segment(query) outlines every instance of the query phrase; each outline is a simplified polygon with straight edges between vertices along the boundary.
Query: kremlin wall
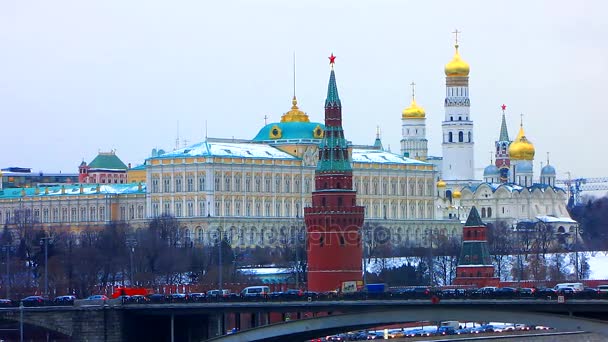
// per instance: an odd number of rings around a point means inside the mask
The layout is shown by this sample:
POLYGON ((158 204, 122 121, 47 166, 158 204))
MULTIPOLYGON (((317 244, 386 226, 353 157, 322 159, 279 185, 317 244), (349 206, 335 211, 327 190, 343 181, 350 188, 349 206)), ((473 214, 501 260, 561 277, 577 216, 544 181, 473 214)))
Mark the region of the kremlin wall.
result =
MULTIPOLYGON (((190 146, 167 152, 157 151, 137 167, 126 166, 113 151, 100 154, 88 164, 83 161, 78 168, 78 183, 40 183, 21 188, 4 188, 0 190, 0 222, 16 230, 25 223, 51 230, 67 230, 77 234, 90 229, 98 229, 112 221, 125 221, 134 229, 146 226, 150 219, 166 213, 175 216, 183 227, 185 239, 197 244, 210 244, 221 232, 233 247, 247 248, 284 246, 290 244, 297 231, 328 217, 336 219, 320 208, 342 207, 342 217, 365 231, 379 225, 389 230, 391 245, 405 248, 429 245, 430 236, 460 237, 463 232, 462 221, 466 221, 472 208, 476 207, 483 222, 502 220, 514 225, 521 220, 531 221, 549 217, 566 230, 572 231, 576 223, 567 216, 565 190, 555 186, 556 169, 547 161, 538 178, 534 172, 535 149, 531 139, 525 135, 523 119, 515 140, 510 140, 503 110, 502 124, 497 122, 494 160, 484 169, 483 181, 474 178, 475 112, 470 110, 469 77, 470 67, 461 56, 457 41, 454 55, 445 67, 445 109, 441 137, 442 151, 442 156, 428 156, 428 140, 426 136, 426 111, 416 102, 413 84, 411 105, 401 112, 402 136, 399 155, 385 150, 379 134, 371 145, 356 145, 346 139, 341 127, 341 106, 336 87, 333 63, 325 109, 325 122, 312 122, 307 114, 299 108, 296 96, 291 101, 292 107, 276 122, 268 123, 252 134, 252 139, 207 138, 190 146)), ((9 175, 2 175, 2 184, 8 184, 9 175)), ((353 255, 360 259, 359 251, 353 255)))

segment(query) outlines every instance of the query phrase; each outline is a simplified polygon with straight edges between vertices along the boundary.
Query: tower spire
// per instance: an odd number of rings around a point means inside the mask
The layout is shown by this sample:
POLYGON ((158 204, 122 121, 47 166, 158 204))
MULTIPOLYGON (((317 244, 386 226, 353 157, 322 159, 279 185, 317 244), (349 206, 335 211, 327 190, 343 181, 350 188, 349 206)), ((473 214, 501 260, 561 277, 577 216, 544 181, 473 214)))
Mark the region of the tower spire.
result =
POLYGON ((330 78, 328 86, 327 97, 325 103, 325 108, 334 107, 341 107, 341 103, 339 97, 335 78, 334 67, 336 57, 332 53, 329 58, 331 67, 330 78))
POLYGON ((410 84, 412 88, 412 101, 415 101, 415 84, 416 86, 415 82, 411 81, 413 82, 410 84))
POLYGON ((502 111, 502 120, 500 133, 499 137, 499 141, 503 141, 504 142, 510 141, 509 139, 507 126, 506 121, 505 113, 506 109, 506 105, 503 104, 501 107, 502 111))

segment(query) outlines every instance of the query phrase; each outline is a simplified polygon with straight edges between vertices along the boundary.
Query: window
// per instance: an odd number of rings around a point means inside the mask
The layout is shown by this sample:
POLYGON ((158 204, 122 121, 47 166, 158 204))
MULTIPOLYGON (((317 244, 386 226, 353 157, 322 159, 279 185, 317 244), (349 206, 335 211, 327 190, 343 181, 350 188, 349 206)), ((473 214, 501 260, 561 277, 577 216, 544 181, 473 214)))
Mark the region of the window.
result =
POLYGON ((99 207, 99 220, 101 221, 105 221, 106 219, 105 208, 106 207, 103 206, 99 207))
POLYGON ((255 192, 261 192, 261 180, 260 176, 255 176, 255 192))
POLYGON ((448 134, 448 142, 451 142, 449 143, 453 142, 453 134, 454 133, 450 132, 448 134))
POLYGON ((216 174, 215 181, 215 191, 220 191, 220 178, 219 174, 216 174))
POLYGON ((192 201, 188 201, 187 204, 187 216, 190 217, 194 216, 194 205, 192 201))
POLYGON ((206 208, 205 206, 205 202, 204 200, 200 200, 199 203, 199 216, 206 216, 207 214, 206 208))
POLYGON ((133 205, 130 205, 129 208, 129 219, 131 219, 131 220, 135 218, 135 209, 133 205))
POLYGON ((199 175, 199 191, 204 191, 205 189, 205 176, 203 175, 199 175))
POLYGON ((144 217, 144 209, 143 205, 139 205, 138 207, 137 214, 137 218, 139 219, 143 219, 144 217))
POLYGON ((153 217, 158 217, 160 213, 159 212, 159 203, 153 203, 152 208, 153 209, 152 212, 153 217))
POLYGON ((126 208, 123 206, 121 206, 120 209, 120 220, 124 221, 125 219, 126 221, 126 208))
POLYGON ((154 193, 158 193, 159 191, 159 179, 157 178, 153 178, 152 181, 152 192, 154 193))
POLYGON ((182 203, 178 201, 179 202, 175 202, 175 216, 177 217, 181 217, 182 215, 182 203))
POLYGON ((271 192, 271 181, 270 177, 266 177, 264 181, 265 185, 265 191, 269 193, 271 192))
POLYGON ((470 132, 468 132, 468 142, 472 142, 472 133, 470 132))
POLYGON ((487 208, 487 216, 488 218, 492 217, 492 210, 489 206, 489 208, 487 208))
POLYGON ((167 178, 165 180, 164 178, 163 187, 163 192, 170 192, 170 180, 171 179, 167 178))
POLYGON ((245 184, 245 190, 246 192, 250 192, 251 190, 251 180, 249 174, 247 177, 246 175, 245 184))
POLYGON ((486 217, 486 210, 487 209, 483 208, 481 210, 481 217, 484 218, 486 217))
POLYGON ((226 174, 225 177, 225 181, 224 190, 227 191, 231 191, 231 176, 228 174, 226 174))
POLYGON ((290 179, 285 179, 285 187, 284 191, 287 193, 291 192, 291 186, 290 179))
POLYGON ((193 176, 188 176, 187 179, 187 191, 189 192, 193 192, 194 190, 194 180, 193 176))
POLYGON ((164 204, 163 202, 164 211, 163 209, 163 214, 168 215, 171 213, 170 210, 170 204, 169 202, 165 202, 164 204))
POLYGON ((235 179, 235 191, 240 192, 241 190, 241 178, 237 176, 235 179))
POLYGON ((459 136, 459 142, 464 142, 464 134, 461 130, 458 134, 459 136))
POLYGON ((280 203, 276 203, 275 208, 275 215, 276 217, 280 217, 281 215, 281 205, 280 203))

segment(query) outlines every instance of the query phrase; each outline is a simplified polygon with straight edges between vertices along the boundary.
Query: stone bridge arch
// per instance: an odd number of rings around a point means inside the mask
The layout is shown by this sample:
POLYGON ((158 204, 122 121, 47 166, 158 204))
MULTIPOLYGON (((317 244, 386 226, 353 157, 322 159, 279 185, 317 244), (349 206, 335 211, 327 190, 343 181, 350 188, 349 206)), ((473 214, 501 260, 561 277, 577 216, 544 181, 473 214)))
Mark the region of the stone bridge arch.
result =
POLYGON ((243 331, 236 334, 214 338, 209 341, 236 342, 255 341, 260 340, 269 341, 304 340, 326 335, 352 330, 358 330, 388 324, 416 321, 445 321, 450 320, 511 322, 559 327, 562 331, 584 331, 598 333, 608 337, 608 322, 589 319, 578 317, 538 312, 515 311, 504 311, 499 309, 461 308, 442 307, 433 307, 410 309, 403 308, 333 315, 274 324, 243 331))

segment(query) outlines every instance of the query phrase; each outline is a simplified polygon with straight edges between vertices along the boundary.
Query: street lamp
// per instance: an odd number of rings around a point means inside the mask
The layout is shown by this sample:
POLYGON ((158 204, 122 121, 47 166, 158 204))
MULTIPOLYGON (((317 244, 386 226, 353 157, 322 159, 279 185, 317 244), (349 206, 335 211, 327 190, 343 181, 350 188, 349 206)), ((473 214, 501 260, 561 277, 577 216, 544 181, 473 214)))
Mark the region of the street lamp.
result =
POLYGON ((126 239, 126 245, 129 249, 130 259, 130 284, 132 287, 135 286, 135 278, 134 267, 133 258, 135 246, 137 246, 137 241, 134 236, 133 238, 132 236, 126 239))
POLYGON ((44 271, 44 296, 48 298, 48 248, 49 240, 52 238, 48 237, 43 237, 45 238, 41 238, 40 243, 42 245, 44 245, 44 254, 45 252, 44 263, 45 268, 44 271))
POLYGON ((220 295, 222 295, 222 289, 223 291, 222 282, 223 282, 222 275, 222 234, 221 227, 217 230, 218 236, 218 281, 219 285, 220 295))
POLYGON ((2 252, 6 252, 6 298, 10 300, 10 251, 14 251, 15 247, 9 244, 7 244, 2 246, 2 252))

